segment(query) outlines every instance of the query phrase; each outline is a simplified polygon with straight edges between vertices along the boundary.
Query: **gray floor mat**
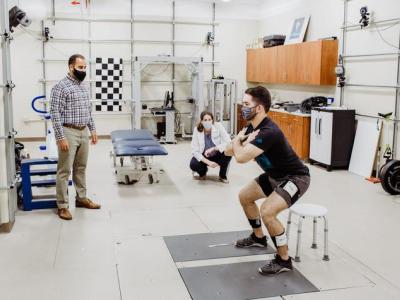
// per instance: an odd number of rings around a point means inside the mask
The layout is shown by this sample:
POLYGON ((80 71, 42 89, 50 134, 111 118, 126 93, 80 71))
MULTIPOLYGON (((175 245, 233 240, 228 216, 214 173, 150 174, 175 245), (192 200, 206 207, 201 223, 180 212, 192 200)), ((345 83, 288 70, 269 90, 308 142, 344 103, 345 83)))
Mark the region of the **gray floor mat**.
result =
POLYGON ((264 276, 258 273, 258 268, 264 265, 265 261, 248 262, 208 266, 184 268, 178 269, 193 300, 215 300, 219 299, 234 300, 255 299, 311 292, 316 292, 320 291, 298 271, 295 268, 293 271, 271 276, 264 276))
POLYGON ((164 237, 164 240, 175 262, 182 262, 198 260, 202 260, 244 256, 275 253, 275 249, 270 245, 266 248, 259 248, 257 247, 241 249, 236 247, 232 244, 238 239, 246 237, 252 232, 249 231, 239 231, 235 232, 230 232, 210 233, 174 236, 164 237))

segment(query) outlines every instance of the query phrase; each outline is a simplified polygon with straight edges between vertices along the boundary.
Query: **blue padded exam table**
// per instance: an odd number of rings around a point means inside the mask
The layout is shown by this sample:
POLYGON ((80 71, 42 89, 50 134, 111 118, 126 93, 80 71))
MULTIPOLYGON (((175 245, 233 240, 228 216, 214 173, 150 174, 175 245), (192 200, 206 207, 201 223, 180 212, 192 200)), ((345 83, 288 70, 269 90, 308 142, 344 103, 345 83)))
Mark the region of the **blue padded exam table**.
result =
POLYGON ((113 158, 114 168, 117 175, 117 180, 119 183, 132 184, 139 181, 142 176, 147 175, 150 183, 159 182, 159 174, 163 171, 155 168, 154 169, 153 162, 155 156, 163 156, 168 155, 167 151, 156 139, 148 129, 137 129, 135 130, 118 130, 111 132, 111 138, 113 146, 113 150, 111 154, 113 158), (130 163, 126 164, 125 158, 129 158, 130 163), (117 162, 117 158, 119 158, 119 165, 117 162))

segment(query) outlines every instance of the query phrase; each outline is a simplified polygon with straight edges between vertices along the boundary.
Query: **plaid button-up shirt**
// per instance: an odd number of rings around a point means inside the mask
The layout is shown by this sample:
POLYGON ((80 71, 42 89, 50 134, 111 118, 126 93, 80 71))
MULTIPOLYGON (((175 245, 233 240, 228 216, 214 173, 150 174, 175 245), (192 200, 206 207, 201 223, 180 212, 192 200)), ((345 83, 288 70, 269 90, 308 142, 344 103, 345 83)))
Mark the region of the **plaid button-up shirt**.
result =
POLYGON ((88 87, 81 82, 75 79, 69 74, 65 78, 58 82, 51 90, 50 109, 50 113, 55 134, 56 140, 60 140, 65 138, 63 130, 63 124, 70 124, 78 126, 88 126, 90 131, 95 131, 95 125, 91 113, 91 107, 88 87))

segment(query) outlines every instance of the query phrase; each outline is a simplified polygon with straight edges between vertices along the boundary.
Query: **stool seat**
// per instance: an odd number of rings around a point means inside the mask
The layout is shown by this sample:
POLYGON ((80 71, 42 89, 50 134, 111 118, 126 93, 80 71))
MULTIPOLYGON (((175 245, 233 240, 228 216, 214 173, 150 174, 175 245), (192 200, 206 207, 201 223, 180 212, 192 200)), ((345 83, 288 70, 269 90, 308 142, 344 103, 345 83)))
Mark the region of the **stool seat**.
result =
POLYGON ((294 204, 290 209, 291 212, 295 214, 300 216, 315 217, 322 217, 327 215, 328 211, 328 209, 322 206, 314 204, 306 203, 301 203, 297 204, 294 204))

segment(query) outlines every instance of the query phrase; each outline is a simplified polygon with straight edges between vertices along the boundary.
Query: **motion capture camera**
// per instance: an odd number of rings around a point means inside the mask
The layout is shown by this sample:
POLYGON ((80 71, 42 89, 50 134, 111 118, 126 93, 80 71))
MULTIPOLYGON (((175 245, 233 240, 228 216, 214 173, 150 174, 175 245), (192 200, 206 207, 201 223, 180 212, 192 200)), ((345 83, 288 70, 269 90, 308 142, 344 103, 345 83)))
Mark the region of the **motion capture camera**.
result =
POLYGON ((213 32, 209 32, 208 31, 206 40, 208 45, 212 45, 214 44, 215 36, 213 32))
POLYGON ((19 8, 18 6, 14 6, 14 7, 10 9, 9 14, 9 21, 10 31, 13 32, 13 27, 15 28, 19 25, 21 24, 22 26, 27 27, 31 24, 32 20, 31 19, 27 17, 26 13, 19 8))
POLYGON ((368 7, 366 6, 362 7, 361 6, 360 12, 361 18, 359 22, 361 24, 361 28, 367 27, 369 24, 370 19, 369 17, 370 13, 368 11, 368 7))
POLYGON ((54 37, 50 36, 50 31, 49 27, 44 27, 43 34, 44 39, 47 43, 51 37, 52 38, 54 37))

